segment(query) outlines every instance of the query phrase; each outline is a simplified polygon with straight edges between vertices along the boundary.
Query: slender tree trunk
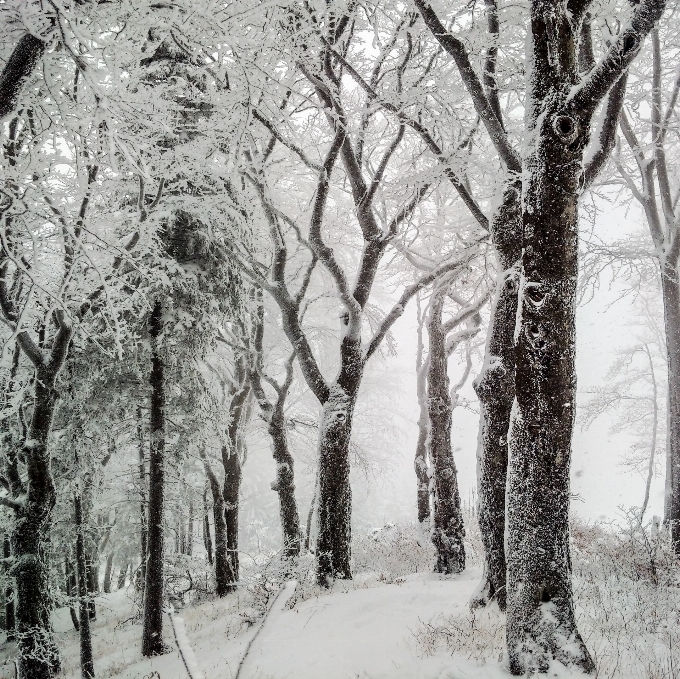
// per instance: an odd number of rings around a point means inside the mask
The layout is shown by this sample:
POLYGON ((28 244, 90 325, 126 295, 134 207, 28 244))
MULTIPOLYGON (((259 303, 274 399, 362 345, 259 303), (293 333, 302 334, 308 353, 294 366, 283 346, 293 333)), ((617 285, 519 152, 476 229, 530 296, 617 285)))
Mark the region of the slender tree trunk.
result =
POLYGON ((506 608, 505 506, 508 457, 508 435, 512 406, 515 394, 514 378, 515 374, 514 339, 518 299, 522 225, 520 208, 521 182, 513 182, 505 189, 502 203, 492 222, 491 231, 499 266, 498 278, 483 366, 474 384, 481 408, 478 441, 478 520, 485 553, 484 577, 471 601, 473 607, 485 605, 494 599, 502 611, 506 608))
POLYGON ((418 433, 414 463, 414 467, 417 481, 417 515, 418 521, 425 531, 429 532, 429 523, 431 518, 430 497, 430 473, 428 465, 428 452, 427 447, 429 422, 427 400, 427 367, 424 363, 423 356, 424 349, 423 332, 424 319, 421 310, 419 295, 417 299, 418 327, 418 342, 416 366, 417 392, 417 398, 419 406, 418 433))
MULTIPOLYGON (((223 450, 222 454, 224 463, 225 477, 223 491, 224 505, 224 516, 226 528, 226 545, 229 585, 228 589, 233 590, 239 578, 238 532, 239 528, 239 502, 241 479, 241 465, 236 445, 231 445, 229 451, 223 450)), ((215 524, 215 557, 217 562, 217 524, 215 524)))
MULTIPOLYGON (((12 641, 16 639, 15 629, 16 625, 15 614, 15 597, 14 588, 10 577, 8 577, 8 583, 5 590, 5 628, 7 637, 6 641, 12 641)), ((8 560, 11 556, 11 544, 9 535, 5 535, 3 543, 3 557, 8 560)))
POLYGON ((124 588, 126 584, 127 574, 128 570, 130 566, 129 564, 125 564, 120 570, 117 582, 117 589, 119 590, 124 588))
POLYGON ((189 515, 188 520, 187 535, 186 554, 191 557, 193 553, 194 529, 194 511, 193 496, 189 501, 189 515))
POLYGON ((673 548, 676 554, 680 554, 680 290, 679 269, 676 263, 667 262, 662 269, 662 293, 663 299, 668 371, 668 418, 667 431, 666 508, 665 522, 670 526, 673 548))
POLYGON ((46 46, 45 42, 27 32, 20 39, 6 63, 0 76, 0 119, 12 112, 16 105, 26 79, 30 76, 44 52, 46 46))
MULTIPOLYGON (((211 566, 213 563, 213 550, 210 529, 207 495, 207 489, 204 490, 203 501, 204 506, 203 531, 204 546, 206 550, 208 562, 211 566)), ((223 511, 221 515, 223 516, 223 511)))
POLYGON ((138 471, 138 480, 140 488, 140 551, 141 562, 136 578, 136 586, 139 591, 143 591, 146 583, 147 545, 148 538, 147 517, 147 479, 144 444, 144 437, 142 413, 142 409, 138 405, 137 412, 138 458, 139 456, 138 471))
POLYGON ((107 557, 106 564, 103 587, 104 593, 111 593, 111 587, 113 566, 114 554, 112 550, 107 557))
MULTIPOLYGON (((56 495, 51 470, 51 462, 47 444, 52 425, 57 399, 55 381, 62 362, 57 367, 50 361, 36 370, 33 413, 28 437, 23 446, 23 453, 27 463, 28 483, 25 503, 18 513, 11 540, 12 552, 17 562, 13 569, 17 588, 16 611, 19 676, 23 679, 50 679, 59 673, 61 666, 58 647, 55 642, 50 620, 52 601, 49 585, 49 541, 56 495)), ((60 340, 67 346, 71 336, 69 332, 60 340)))
POLYGON ((317 579, 320 585, 329 587, 334 579, 351 579, 351 498, 349 450, 352 420, 359 380, 350 394, 337 383, 331 386, 329 398, 323 405, 321 417, 319 439, 319 461, 318 480, 319 484, 316 551, 317 563, 317 579))
MULTIPOLYGON (((536 69, 527 92, 529 131, 532 143, 524 160, 522 290, 516 334, 516 401, 511 424, 508 487, 508 566, 507 637, 510 671, 517 674, 548 671, 552 659, 591 673, 596 668, 577 629, 574 613, 569 544, 569 475, 576 394, 575 353, 575 314, 578 267, 578 200, 581 187, 583 156, 591 121, 579 119, 580 112, 564 108, 565 93, 550 74, 550 55, 545 53, 548 15, 542 5, 532 16, 536 69), (545 90, 546 83, 553 83, 554 90, 545 90)), ((554 40, 568 45, 568 33, 563 22, 554 40)))
MULTIPOLYGON (((213 497, 213 516, 215 532, 214 566, 215 570, 216 590, 217 595, 222 597, 232 591, 234 581, 231 570, 231 564, 228 554, 227 528, 224 495, 218 480, 210 468, 208 463, 203 461, 213 497)), ((205 534, 210 563, 213 563, 212 548, 210 540, 210 531, 206 513, 206 527, 205 534)))
POLYGON ((280 517, 283 534, 283 558, 297 558, 300 553, 300 522, 295 494, 294 471, 294 461, 289 449, 285 428, 285 421, 282 408, 275 408, 270 421, 268 429, 272 442, 273 456, 277 466, 276 479, 271 488, 278 493, 280 517))
POLYGON ((82 679, 94 679, 93 652, 90 625, 90 608, 89 604, 90 592, 87 575, 88 571, 85 553, 85 542, 82 504, 80 495, 76 494, 74 498, 75 518, 75 524, 77 533, 76 542, 76 560, 78 583, 79 607, 79 619, 80 655, 81 673, 82 679))
POLYGON ((456 470, 451 443, 452 402, 449 392, 449 381, 447 371, 446 334, 442 325, 442 312, 446 291, 436 291, 431 304, 428 332, 429 336, 428 375, 427 385, 428 389, 429 442, 428 446, 433 465, 434 497, 434 516, 432 538, 437 554, 435 572, 449 574, 462 572, 465 567, 464 528, 456 470))
POLYGON ((311 543, 311 534, 312 530, 314 513, 316 508, 318 491, 318 472, 314 488, 313 494, 307 516, 305 542, 305 551, 309 552, 311 543))
POLYGON ((64 563, 65 570, 66 592, 70 600, 69 609, 71 619, 75 630, 79 632, 80 626, 77 610, 73 605, 73 599, 76 595, 78 588, 77 574, 73 563, 69 557, 67 556, 64 563))
POLYGON ((142 650, 144 656, 154 656, 164 653, 162 614, 163 598, 164 534, 163 526, 164 514, 165 415, 165 388, 164 367, 158 344, 158 340, 162 331, 162 304, 156 300, 149 321, 149 331, 152 343, 152 363, 150 379, 151 389, 150 418, 149 492, 148 513, 148 535, 144 606, 142 650))

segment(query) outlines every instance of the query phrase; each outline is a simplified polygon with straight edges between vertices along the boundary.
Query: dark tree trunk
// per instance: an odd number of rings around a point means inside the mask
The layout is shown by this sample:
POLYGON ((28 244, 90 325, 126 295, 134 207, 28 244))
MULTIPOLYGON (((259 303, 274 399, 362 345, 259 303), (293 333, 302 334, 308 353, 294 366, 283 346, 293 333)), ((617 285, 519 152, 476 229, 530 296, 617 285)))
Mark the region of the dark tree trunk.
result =
MULTIPOLYGON (((234 581, 231 571, 231 566, 227 550, 227 530, 224 495, 222 489, 208 462, 204 460, 204 464, 208 478, 213 499, 213 517, 215 529, 215 539, 214 562, 216 586, 216 592, 218 596, 222 597, 232 591, 234 581)), ((207 541, 206 549, 208 549, 209 562, 213 563, 212 549, 209 524, 206 512, 205 524, 206 528, 204 537, 207 541)))
POLYGON ((14 110, 25 81, 32 73, 38 61, 42 56, 46 47, 45 42, 26 32, 21 38, 9 58, 0 76, 0 118, 3 118, 14 110))
POLYGON ((521 182, 514 182, 506 188, 501 206, 492 221, 491 231, 499 266, 498 280, 488 336, 483 367, 474 385, 481 406, 478 457, 478 518, 482 540, 485 550, 485 563, 483 581, 470 602, 473 607, 487 604, 490 600, 496 600, 501 611, 506 609, 505 510, 508 455, 508 434, 515 391, 514 334, 517 312, 522 229, 520 208, 521 182))
POLYGON ((456 470, 451 443, 452 402, 449 392, 449 381, 447 371, 446 334, 442 324, 442 313, 446 290, 435 292, 431 304, 428 332, 429 336, 428 373, 427 387, 428 391, 429 441, 428 447, 433 466, 434 506, 434 516, 432 538, 437 554, 435 572, 449 574, 462 572, 465 567, 464 528, 456 470))
POLYGON ((351 579, 351 498, 349 449, 353 411, 356 399, 356 390, 350 395, 337 383, 330 387, 330 394, 322 409, 319 440, 318 501, 316 555, 317 580, 321 586, 331 586, 333 579, 351 579))
MULTIPOLYGON (((210 528, 207 497, 207 491, 204 491, 204 507, 203 530, 203 534, 204 546, 206 550, 208 562, 211 566, 213 563, 213 549, 210 528)), ((223 512, 221 514, 223 517, 223 512)))
POLYGON ((138 477, 140 497, 140 567, 136 576, 136 586, 139 591, 143 591, 146 583, 147 545, 148 538, 147 517, 147 480, 145 456, 144 443, 144 435, 142 413, 142 409, 138 405, 137 412, 138 457, 139 455, 138 477))
POLYGON ((96 606, 95 595, 99 593, 98 578, 98 555, 96 547, 92 547, 89 552, 88 558, 86 558, 86 578, 88 589, 90 596, 88 600, 88 604, 89 616, 91 620, 96 619, 96 606))
POLYGON ((126 584, 127 573, 130 566, 129 564, 125 564, 120 570, 117 582, 117 589, 119 590, 124 588, 126 584))
POLYGON ((69 557, 67 556, 64 563, 65 571, 66 593, 70 600, 69 607, 70 616, 75 630, 79 632, 80 626, 77 609, 73 605, 73 599, 77 596, 78 586, 78 582, 76 570, 73 563, 69 557))
MULTIPOLYGON (((15 628, 16 624, 15 617, 15 595, 13 586, 10 578, 8 578, 8 583, 5 590, 5 628, 7 637, 6 641, 12 641, 16 639, 15 628)), ((11 545, 9 536, 5 535, 3 543, 3 554, 4 558, 9 560, 11 556, 11 545)))
POLYGON ((313 494, 307 516, 305 542, 305 551, 310 552, 311 536, 314 513, 316 508, 316 504, 318 492, 318 473, 317 476, 317 480, 315 484, 313 494))
MULTIPOLYGON (((233 590, 235 585, 239 578, 238 532, 239 528, 239 500, 241 480, 241 465, 236 445, 232 445, 228 451, 226 447, 222 452, 225 475, 223 491, 224 505, 224 515, 226 530, 226 542, 227 564, 229 583, 228 589, 233 590)), ((216 522, 215 527, 215 557, 217 563, 217 553, 218 527, 216 522)))
MULTIPOLYGON (((589 118, 566 103, 568 91, 555 76, 550 49, 569 49, 570 31, 566 15, 558 19, 539 3, 534 3, 532 14, 533 69, 527 91, 527 120, 532 143, 524 160, 522 290, 516 334, 516 401, 510 432, 508 490, 507 639, 510 669, 514 675, 548 670, 553 659, 591 673, 596 668, 575 624, 569 546, 569 476, 576 393, 575 356, 575 312, 578 269, 578 200, 581 188, 583 157, 590 126, 589 118)), ((570 65, 575 72, 575 57, 570 65)))
POLYGON ((89 605, 90 591, 87 575, 88 571, 85 553, 85 531, 81 499, 80 495, 76 494, 74 498, 75 518, 75 524, 77 533, 76 542, 76 560, 78 583, 79 607, 79 621, 80 653, 81 675, 83 679, 94 679, 93 652, 90 625, 90 609, 89 605))
POLYGON ((193 496, 189 501, 189 515, 188 520, 187 535, 186 554, 191 557, 193 553, 194 529, 194 511, 193 496))
POLYGON ((111 593, 112 572, 113 570, 114 553, 115 552, 111 551, 108 556, 106 562, 105 573, 104 578, 103 589, 104 593, 111 593))
POLYGON ((300 553, 300 522, 295 494, 294 471, 294 461, 289 449, 285 428, 285 421, 282 408, 275 408, 270 421, 268 429, 272 441, 273 455, 277 465, 276 480, 272 485, 272 489, 278 493, 280 517, 283 534, 283 558, 297 558, 300 553))
POLYGON ((666 486, 666 503, 665 522, 670 525, 672 542, 675 553, 680 555, 680 290, 679 269, 676 263, 666 262, 661 271, 668 372, 668 415, 666 486))
POLYGON ((61 666, 58 648, 55 642, 50 621, 52 602, 49 585, 49 540, 56 497, 47 442, 51 430, 57 399, 55 380, 65 357, 71 334, 70 329, 63 327, 54 341, 61 344, 63 355, 62 361, 50 360, 36 368, 33 412, 28 438, 22 447, 27 466, 28 481, 25 503, 17 513, 17 518, 11 540, 12 551, 16 561, 13 571, 17 588, 16 611, 19 675, 24 679, 50 679, 59 673, 61 666))
POLYGON ((423 338, 423 331, 424 319, 421 311, 420 298, 418 298, 418 340, 416 365, 417 397, 419 406, 418 433, 414 463, 414 467, 417 483, 417 516, 419 524, 429 531, 429 523, 431 518, 430 495, 430 475, 428 463, 428 452, 427 447, 429 422, 427 404, 427 367, 423 360, 424 347, 423 338))
POLYGON ((148 530, 147 556, 144 601, 142 652, 146 657, 164 654, 162 614, 163 598, 164 536, 163 524, 164 518, 164 474, 165 452, 165 388, 164 367, 158 343, 162 330, 162 304, 156 300, 149 321, 149 331, 152 343, 151 376, 149 479, 148 530))

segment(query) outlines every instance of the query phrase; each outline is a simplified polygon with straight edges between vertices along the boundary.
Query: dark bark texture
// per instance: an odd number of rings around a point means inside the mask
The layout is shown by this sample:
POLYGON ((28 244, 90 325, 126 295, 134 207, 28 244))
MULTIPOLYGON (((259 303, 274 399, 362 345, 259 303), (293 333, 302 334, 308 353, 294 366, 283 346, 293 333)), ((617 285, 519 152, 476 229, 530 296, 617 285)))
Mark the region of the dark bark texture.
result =
POLYGON ((446 349, 446 332, 442 325, 442 313, 446 290, 435 292, 431 305, 428 327, 429 344, 427 389, 428 393, 429 441, 428 447, 433 466, 434 510, 432 537, 436 550, 435 572, 447 574, 458 573, 465 569, 464 528, 456 470, 451 443, 452 412, 453 408, 449 390, 449 380, 447 372, 448 360, 446 349))
POLYGON ((148 525, 148 536, 144 604, 142 651, 146 657, 162 654, 165 650, 162 631, 164 544, 164 488, 165 454, 165 386, 164 367, 158 344, 158 340, 162 332, 162 305, 160 301, 156 301, 149 319, 149 331, 152 343, 151 373, 150 432, 148 525))
POLYGON ((213 515, 215 530, 215 539, 214 558, 207 512, 205 516, 205 528, 204 537, 208 554, 209 563, 214 563, 216 586, 216 592, 218 596, 223 597, 233 589, 234 580, 232 576, 227 550, 227 529, 223 491, 217 478, 210 467, 208 462, 204 459, 204 464, 213 499, 213 515))
POLYGON ((499 266, 499 274, 486 345, 484 364, 474 385, 481 407, 478 447, 478 518, 482 540, 485 550, 485 563, 483 581, 470 602, 474 608, 495 599, 502 611, 506 608, 505 509, 508 456, 508 433, 515 392, 514 383, 514 334, 518 300, 519 278, 519 260, 521 253, 521 214, 520 210, 521 184, 515 181, 506 188, 501 206, 492 220, 491 231, 499 266))
POLYGON ((78 583, 79 611, 80 662, 82 679, 94 679, 94 668, 92 642, 90 624, 89 589, 87 579, 87 565, 85 553, 85 541, 82 503, 80 495, 76 494, 74 498, 76 537, 76 562, 78 583))
POLYGON ((148 539, 147 512, 147 479, 145 455, 144 442, 144 433, 141 407, 137 407, 137 426, 139 463, 138 470, 138 478, 140 497, 140 566, 136 576, 136 586, 138 590, 143 592, 145 586, 146 580, 147 548, 148 539))
POLYGON ((18 42, 0 75, 0 119, 11 113, 15 108, 25 81, 32 73, 45 50, 45 42, 27 32, 18 42))
MULTIPOLYGON (((16 625, 15 614, 15 596, 14 587, 10 579, 5 591, 5 626, 7 641, 12 641, 16 639, 15 629, 16 625)), ((5 535, 3 543, 3 555, 5 559, 9 559, 11 555, 11 545, 9 536, 5 535)))

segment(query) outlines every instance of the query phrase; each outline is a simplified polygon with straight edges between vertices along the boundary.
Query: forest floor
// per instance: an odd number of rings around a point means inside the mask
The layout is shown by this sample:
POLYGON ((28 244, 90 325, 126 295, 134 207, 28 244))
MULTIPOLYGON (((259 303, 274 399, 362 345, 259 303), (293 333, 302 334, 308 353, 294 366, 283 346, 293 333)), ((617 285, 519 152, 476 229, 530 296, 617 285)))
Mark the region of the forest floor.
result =
MULTIPOLYGON (((169 615, 165 615, 164 637, 169 653, 153 659, 142 659, 139 601, 132 587, 96 597, 97 617, 92 626, 96 679, 435 679, 510 679, 504 663, 505 643, 504 617, 495 604, 473 613, 467 604, 481 577, 479 540, 473 529, 469 533, 470 568, 458 576, 441 576, 430 572, 431 548, 412 527, 387 526, 357 540, 354 546, 356 572, 353 581, 336 582, 330 592, 313 585, 313 557, 301 558, 298 569, 299 585, 292 581, 279 591, 278 561, 271 559, 245 574, 242 586, 223 599, 212 599, 205 588, 192 591, 204 599, 178 609, 175 615, 176 636, 169 615), (177 638, 189 658, 190 675, 179 652, 177 638)), ((571 526, 575 605, 578 626, 596 662, 598 679, 680 679, 680 565, 664 537, 636 527, 611 529, 576 522, 571 526)), ((54 626, 63 657, 64 679, 80 678, 78 633, 74 630, 67 607, 54 613, 54 626)), ((17 648, 0 637, 0 679, 15 679, 13 659, 17 648)), ((547 676, 573 676, 557 663, 547 676)))

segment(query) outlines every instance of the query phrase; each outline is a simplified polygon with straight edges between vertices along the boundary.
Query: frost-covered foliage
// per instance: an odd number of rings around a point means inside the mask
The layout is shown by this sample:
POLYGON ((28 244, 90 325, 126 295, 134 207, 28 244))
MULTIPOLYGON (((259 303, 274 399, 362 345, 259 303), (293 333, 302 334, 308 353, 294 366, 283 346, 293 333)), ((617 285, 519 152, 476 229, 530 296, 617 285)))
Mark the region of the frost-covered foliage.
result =
MULTIPOLYGON (((680 606, 680 567, 670 547, 668 533, 652 521, 640 526, 636 510, 623 513, 623 521, 618 524, 587 524, 574 517, 571 524, 571 548, 577 623, 597 665, 597 677, 609 679, 674 679, 680 666, 680 630, 677 623, 680 606)), ((422 653, 429 655, 444 647, 452 653, 466 657, 482 665, 496 665, 505 654, 505 619, 495 606, 425 623, 416 634, 422 653)))

